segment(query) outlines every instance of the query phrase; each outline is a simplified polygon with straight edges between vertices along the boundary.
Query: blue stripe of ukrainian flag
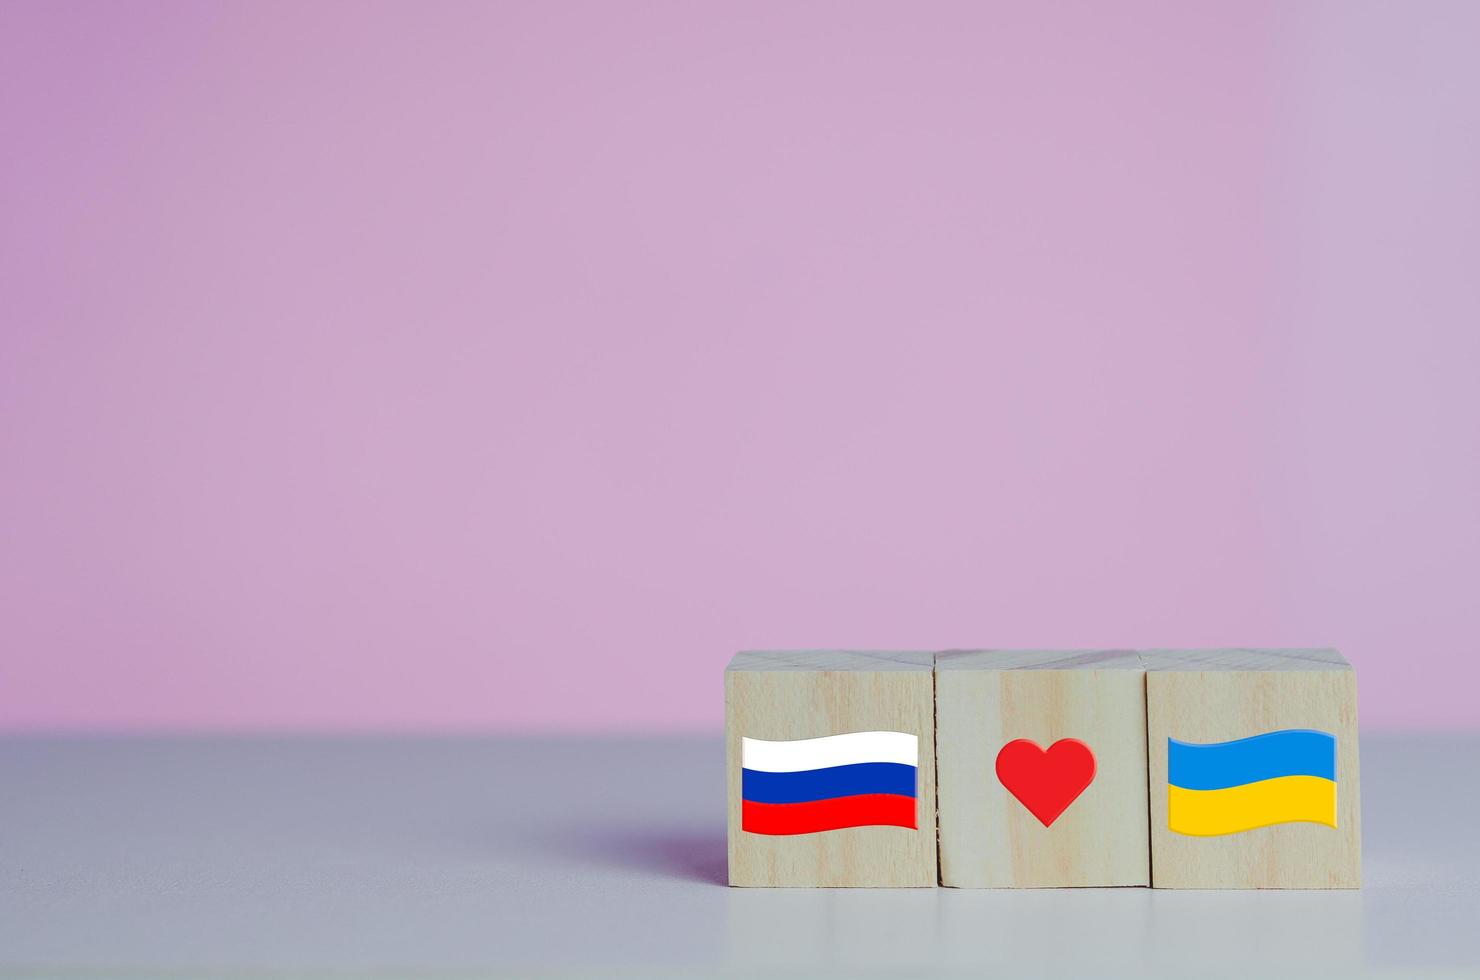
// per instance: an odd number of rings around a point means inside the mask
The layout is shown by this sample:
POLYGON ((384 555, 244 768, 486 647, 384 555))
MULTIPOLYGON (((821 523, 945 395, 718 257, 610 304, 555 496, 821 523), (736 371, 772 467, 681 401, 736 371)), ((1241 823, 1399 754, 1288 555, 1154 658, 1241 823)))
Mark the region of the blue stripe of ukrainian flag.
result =
POLYGON ((1219 836, 1287 822, 1310 822, 1336 827, 1336 740, 1331 734, 1312 730, 1283 730, 1228 742, 1200 744, 1168 739, 1168 826, 1173 832, 1195 836, 1219 836))

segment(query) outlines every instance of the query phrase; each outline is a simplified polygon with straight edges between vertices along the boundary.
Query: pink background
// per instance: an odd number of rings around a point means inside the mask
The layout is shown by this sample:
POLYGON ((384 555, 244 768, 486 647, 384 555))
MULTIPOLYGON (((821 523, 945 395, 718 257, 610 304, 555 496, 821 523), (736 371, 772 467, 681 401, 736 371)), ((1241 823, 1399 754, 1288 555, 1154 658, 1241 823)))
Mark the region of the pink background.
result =
POLYGON ((721 722, 720 670, 734 648, 1337 644, 1357 666, 1368 727, 1471 726, 1480 671, 1480 77, 1475 3, 482 3, 6 3, 0 16, 0 726, 14 729, 715 729, 721 722))

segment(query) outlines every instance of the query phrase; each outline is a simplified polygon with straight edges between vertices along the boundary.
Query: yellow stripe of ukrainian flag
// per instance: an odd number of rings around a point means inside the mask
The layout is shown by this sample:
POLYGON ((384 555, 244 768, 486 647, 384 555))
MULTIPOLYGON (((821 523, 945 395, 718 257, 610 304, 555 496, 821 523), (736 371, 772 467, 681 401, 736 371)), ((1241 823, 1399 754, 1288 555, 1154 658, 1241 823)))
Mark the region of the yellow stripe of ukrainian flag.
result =
POLYGON ((1217 790, 1192 790, 1169 785, 1168 821, 1170 831, 1191 836, 1214 836, 1235 833, 1286 822, 1312 822, 1337 827, 1336 782, 1321 777, 1304 775, 1291 775, 1217 790))

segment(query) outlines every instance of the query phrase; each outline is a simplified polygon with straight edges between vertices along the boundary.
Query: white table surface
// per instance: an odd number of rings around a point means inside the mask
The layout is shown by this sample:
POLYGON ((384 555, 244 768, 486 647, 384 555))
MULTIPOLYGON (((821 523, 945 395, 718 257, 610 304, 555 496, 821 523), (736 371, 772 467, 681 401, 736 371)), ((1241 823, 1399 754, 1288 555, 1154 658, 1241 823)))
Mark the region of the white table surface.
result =
POLYGON ((747 890, 726 888, 723 755, 720 738, 9 738, 0 740, 0 977, 365 977, 794 975, 1130 976, 1480 975, 1480 736, 1365 736, 1362 741, 1366 886, 1357 892, 1179 892, 1136 889, 1024 891, 904 890, 747 890))

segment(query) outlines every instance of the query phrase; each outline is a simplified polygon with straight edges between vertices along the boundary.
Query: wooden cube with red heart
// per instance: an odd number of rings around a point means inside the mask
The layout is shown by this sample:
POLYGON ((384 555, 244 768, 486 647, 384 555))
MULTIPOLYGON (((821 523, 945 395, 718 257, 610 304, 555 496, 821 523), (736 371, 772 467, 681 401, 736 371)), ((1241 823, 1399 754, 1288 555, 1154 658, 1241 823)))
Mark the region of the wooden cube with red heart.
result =
POLYGON ((936 656, 936 740, 940 883, 954 887, 1148 886, 1150 882, 1148 823, 1145 673, 1140 657, 1133 651, 983 651, 950 651, 936 656))

